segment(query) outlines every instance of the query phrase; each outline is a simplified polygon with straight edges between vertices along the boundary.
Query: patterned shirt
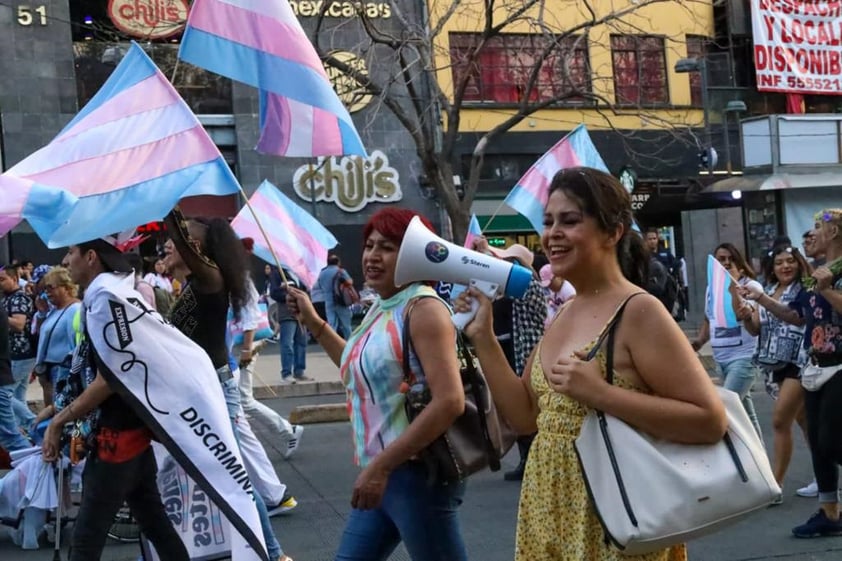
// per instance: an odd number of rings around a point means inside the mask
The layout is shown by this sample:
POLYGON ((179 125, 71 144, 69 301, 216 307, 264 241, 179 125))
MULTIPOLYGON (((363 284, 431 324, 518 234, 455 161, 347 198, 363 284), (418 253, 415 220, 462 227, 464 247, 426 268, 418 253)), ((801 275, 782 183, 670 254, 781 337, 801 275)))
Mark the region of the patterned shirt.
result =
MULTIPOLYGON (((364 467, 378 454, 401 435, 409 424, 404 408, 405 396, 400 390, 404 378, 403 367, 403 327, 404 311, 411 299, 418 297, 433 297, 439 299, 432 288, 421 284, 413 284, 387 299, 379 299, 372 306, 360 325, 349 338, 342 354, 340 372, 345 386, 355 449, 355 463, 364 467)), ((408 362, 417 382, 423 383, 424 375, 419 361, 413 354, 408 362)))
MULTIPOLYGON (((810 355, 842 355, 842 317, 820 293, 803 289, 796 299, 788 305, 797 311, 806 323, 806 335, 804 339, 804 347, 808 349, 810 355)), ((838 275, 833 278, 832 284, 834 291, 842 291, 842 275, 838 275)))
POLYGON ((36 349, 33 343, 31 334, 32 318, 34 314, 34 304, 31 297, 26 294, 23 290, 19 290, 6 296, 4 302, 5 308, 10 320, 13 315, 26 315, 26 321, 23 331, 14 331, 10 329, 9 344, 10 342, 10 356, 11 360, 22 360, 34 358, 36 354, 36 349))
MULTIPOLYGON (((758 312, 759 316, 760 330, 757 347, 754 357, 754 363, 768 370, 776 370, 788 364, 803 366, 806 362, 807 358, 803 343, 805 327, 792 325, 782 321, 760 305, 758 312)), ((780 300, 782 304, 788 305, 797 299, 802 290, 801 282, 793 282, 781 293, 780 300)), ((777 283, 767 287, 766 294, 772 298, 778 287, 777 283)))

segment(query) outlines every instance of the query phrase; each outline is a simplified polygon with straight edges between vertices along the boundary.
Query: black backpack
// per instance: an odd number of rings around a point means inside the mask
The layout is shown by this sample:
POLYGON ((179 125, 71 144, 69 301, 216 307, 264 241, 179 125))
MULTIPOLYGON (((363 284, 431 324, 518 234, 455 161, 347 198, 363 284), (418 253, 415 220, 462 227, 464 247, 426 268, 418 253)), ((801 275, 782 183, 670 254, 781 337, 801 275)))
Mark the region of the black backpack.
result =
POLYGON ((646 290, 661 301, 671 314, 678 294, 678 284, 676 278, 658 258, 654 256, 650 258, 649 269, 649 280, 647 284, 646 290))

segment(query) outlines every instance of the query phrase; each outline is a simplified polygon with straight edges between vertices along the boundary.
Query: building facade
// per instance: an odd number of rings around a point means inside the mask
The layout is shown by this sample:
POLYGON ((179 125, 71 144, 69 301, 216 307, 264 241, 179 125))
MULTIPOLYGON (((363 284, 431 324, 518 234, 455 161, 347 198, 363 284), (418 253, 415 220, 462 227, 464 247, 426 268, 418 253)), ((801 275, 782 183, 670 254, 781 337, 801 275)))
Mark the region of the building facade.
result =
MULTIPOLYGON (((218 146, 248 195, 264 180, 269 180, 319 219, 341 242, 336 250, 353 275, 359 279, 359 259, 362 247, 361 228, 371 214, 386 205, 400 205, 416 209, 428 215, 435 225, 440 223, 438 208, 419 183, 419 167, 414 145, 402 126, 376 97, 360 94, 341 73, 329 72, 338 93, 350 110, 369 154, 368 158, 283 159, 259 154, 254 150, 259 134, 257 90, 177 61, 178 44, 188 7, 186 0, 10 0, 0 5, 0 71, 0 122, 4 171, 49 142, 96 92, 125 53, 129 40, 139 42, 195 112, 218 146)), ((388 74, 392 69, 384 66, 366 64, 376 58, 376 46, 366 50, 366 57, 359 56, 363 33, 353 4, 336 0, 329 5, 323 25, 330 42, 320 46, 363 72, 388 74)), ((0 242, 0 262, 12 257, 57 263, 61 253, 48 251, 24 222, 0 242)), ((207 197, 184 202, 186 214, 232 217, 242 205, 241 198, 207 197)), ((322 3, 306 0, 291 3, 306 31, 312 32, 322 3)), ((368 14, 387 30, 393 20, 392 3, 374 1, 364 5, 368 14)), ((143 250, 153 254, 165 235, 154 223, 144 229, 153 236, 143 250)), ((421 6, 410 2, 403 10, 411 15, 421 6)))
MULTIPOLYGON (((488 145, 473 209, 488 232, 535 247, 539 241, 526 220, 500 204, 513 185, 539 157, 581 122, 587 125, 590 135, 612 174, 622 178, 632 192, 637 219, 644 226, 666 226, 674 244, 681 245, 681 210, 733 204, 725 196, 718 200, 692 197, 708 180, 698 172, 703 120, 700 73, 680 74, 675 68, 679 60, 704 53, 715 33, 712 3, 662 3, 637 9, 611 2, 595 2, 593 15, 577 3, 549 1, 505 27, 505 32, 484 42, 479 58, 471 59, 471 53, 482 41, 481 2, 468 1, 452 16, 432 8, 433 26, 437 17, 448 18, 438 39, 438 80, 453 96, 453 84, 459 84, 465 73, 470 75, 465 90, 456 165, 467 175, 475 145, 485 132, 492 130, 521 109, 524 96, 533 104, 556 100, 530 115, 488 145), (537 60, 541 60, 537 80, 528 92, 537 60), (589 25, 591 18, 605 23, 589 25)), ((508 10, 503 1, 500 12, 508 10)))

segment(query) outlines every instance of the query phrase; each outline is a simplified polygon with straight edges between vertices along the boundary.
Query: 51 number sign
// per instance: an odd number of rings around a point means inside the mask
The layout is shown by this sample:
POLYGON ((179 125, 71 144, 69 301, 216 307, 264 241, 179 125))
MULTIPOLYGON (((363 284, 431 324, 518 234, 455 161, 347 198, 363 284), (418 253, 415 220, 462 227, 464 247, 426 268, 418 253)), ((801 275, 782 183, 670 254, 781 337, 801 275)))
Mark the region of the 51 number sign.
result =
POLYGON ((47 9, 45 5, 33 6, 21 5, 17 7, 17 21, 20 26, 30 26, 34 25, 47 26, 47 9))

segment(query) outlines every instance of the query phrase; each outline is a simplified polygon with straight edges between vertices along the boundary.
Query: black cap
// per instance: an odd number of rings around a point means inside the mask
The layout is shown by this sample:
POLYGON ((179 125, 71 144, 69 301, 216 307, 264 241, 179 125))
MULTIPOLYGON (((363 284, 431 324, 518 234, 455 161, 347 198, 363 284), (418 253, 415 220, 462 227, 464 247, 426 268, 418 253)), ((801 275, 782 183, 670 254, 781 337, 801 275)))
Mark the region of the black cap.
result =
POLYGON ((102 239, 97 239, 92 241, 83 243, 78 246, 82 251, 94 250, 105 268, 108 272, 123 273, 130 273, 133 269, 125 255, 112 245, 102 239))

